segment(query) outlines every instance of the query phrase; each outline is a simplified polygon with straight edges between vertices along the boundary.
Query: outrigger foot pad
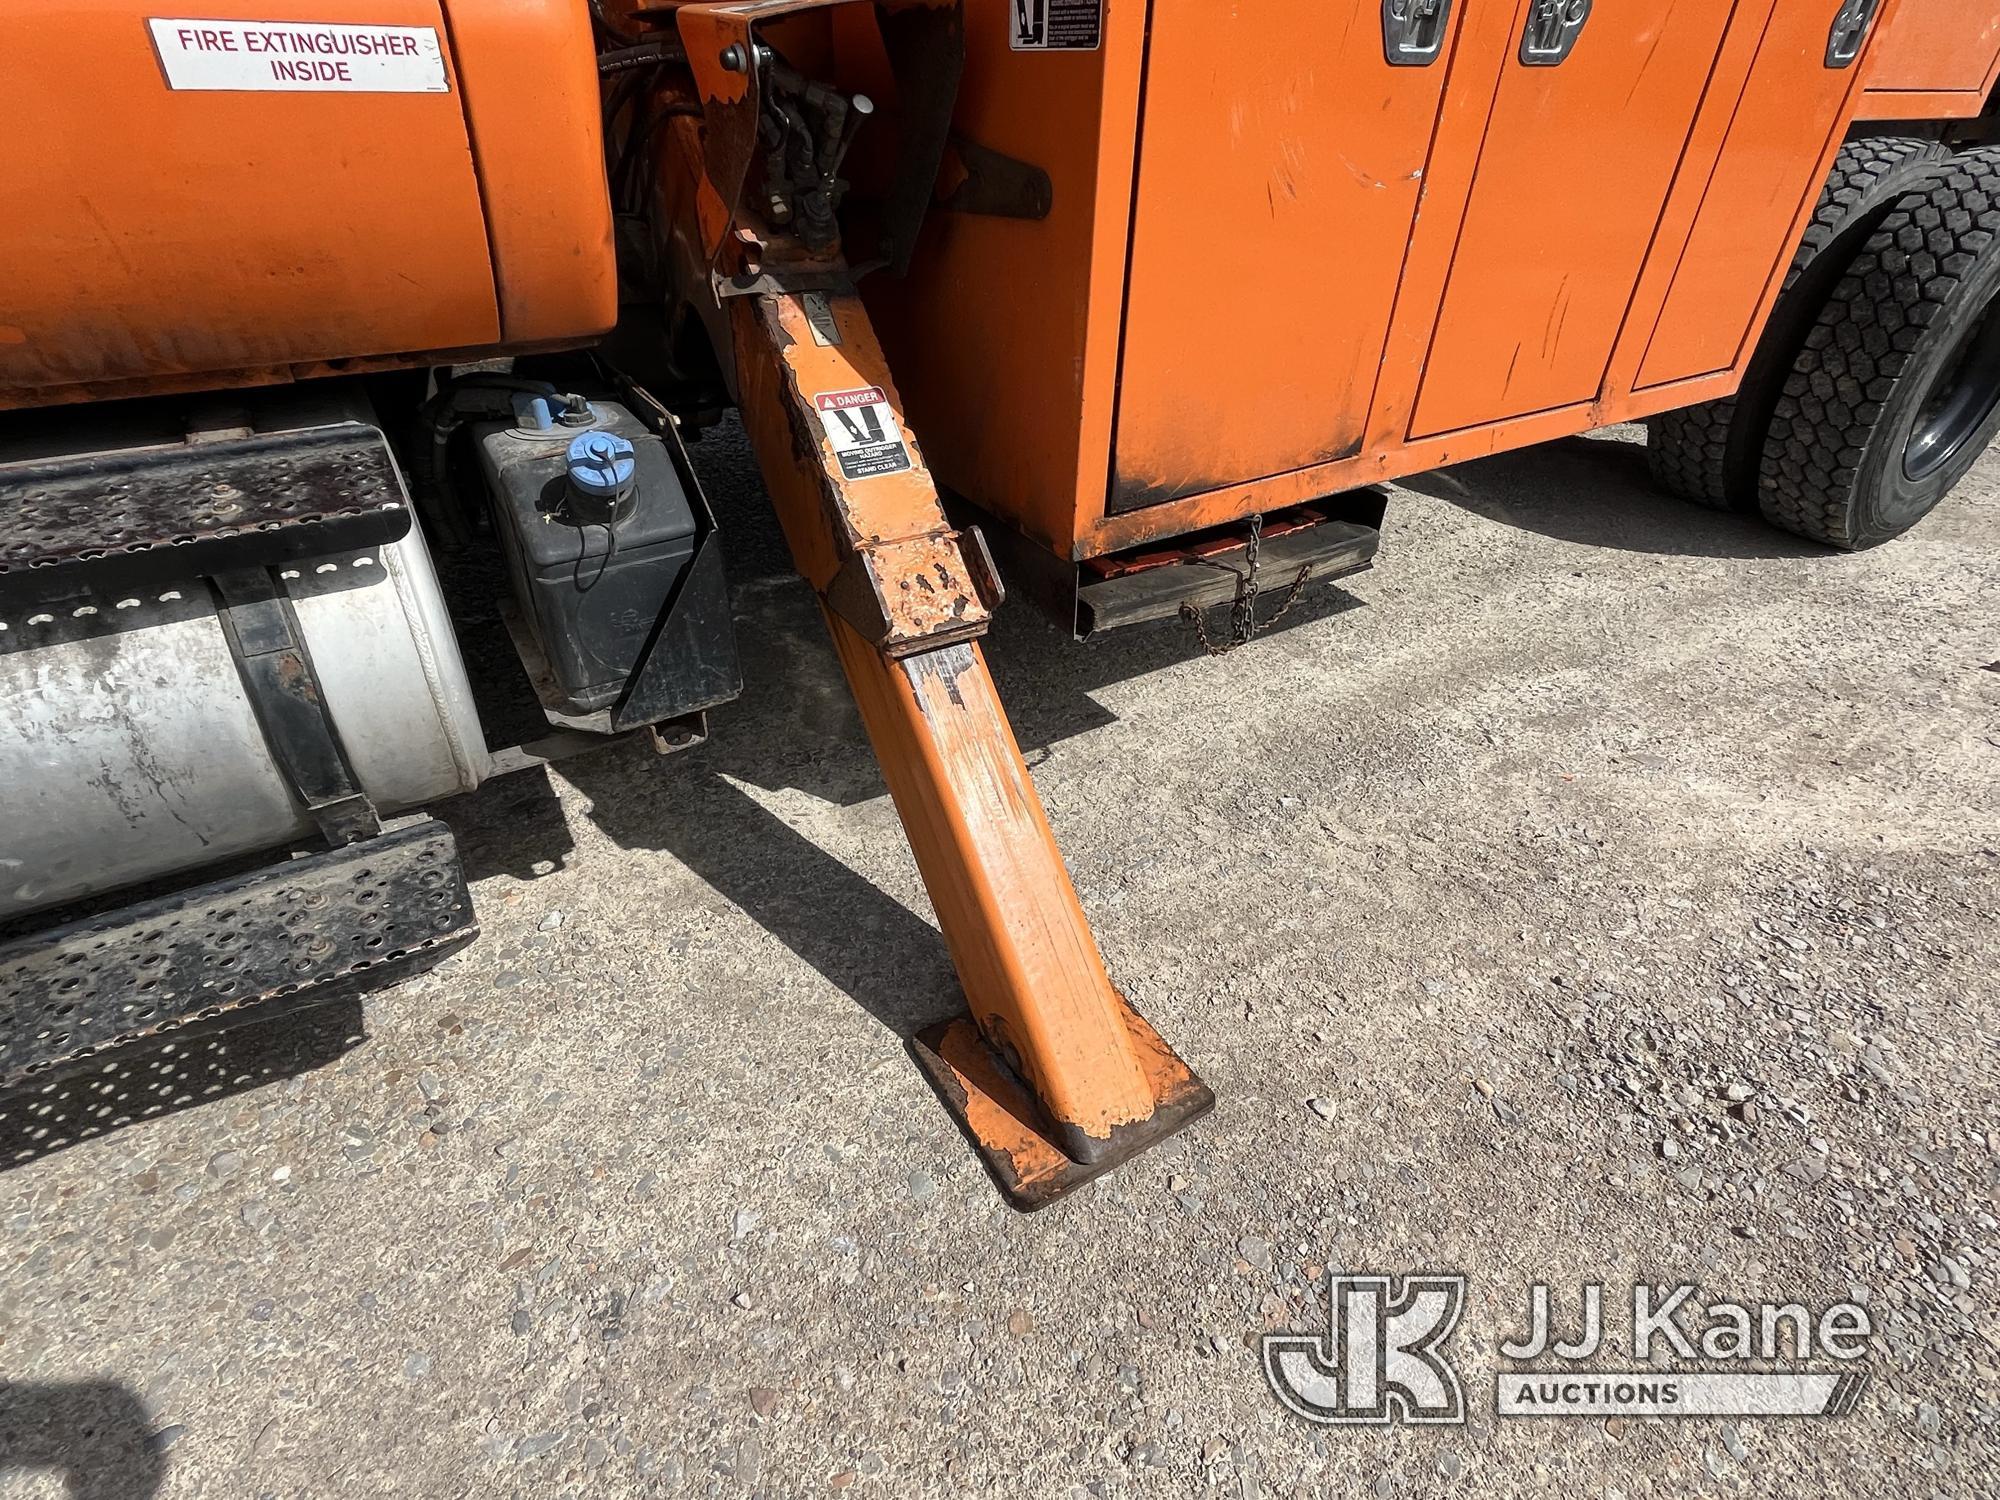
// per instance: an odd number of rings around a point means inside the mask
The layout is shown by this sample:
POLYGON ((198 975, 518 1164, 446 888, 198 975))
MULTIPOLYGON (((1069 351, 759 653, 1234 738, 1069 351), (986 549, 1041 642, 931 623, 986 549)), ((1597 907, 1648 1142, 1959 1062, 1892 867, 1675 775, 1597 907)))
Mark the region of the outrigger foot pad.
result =
POLYGON ((1123 1018, 1141 1055, 1155 1095, 1155 1110, 1148 1117, 1112 1127, 1108 1139, 1090 1142, 1092 1161, 1077 1160, 1056 1143, 1064 1136, 968 1016, 932 1026, 912 1038, 909 1049, 1010 1205, 1030 1213, 1068 1194, 1192 1123, 1213 1108, 1215 1095, 1134 1009, 1120 999, 1123 1018))

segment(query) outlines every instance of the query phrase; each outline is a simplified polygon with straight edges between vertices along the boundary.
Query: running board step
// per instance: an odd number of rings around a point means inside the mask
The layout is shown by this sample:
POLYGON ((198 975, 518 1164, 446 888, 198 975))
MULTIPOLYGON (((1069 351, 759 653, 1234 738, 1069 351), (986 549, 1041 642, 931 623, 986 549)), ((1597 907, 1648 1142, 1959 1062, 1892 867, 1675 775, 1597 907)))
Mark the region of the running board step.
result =
POLYGON ((271 566, 385 545, 406 535, 412 521, 393 459, 380 430, 360 423, 341 424, 247 435, 176 447, 116 450, 0 464, 0 502, 7 520, 0 541, 0 600, 16 603, 83 587, 134 589, 242 568, 271 566))
MULTIPOLYGON (((1077 635, 1174 617, 1185 603, 1201 609, 1230 602, 1248 562, 1248 529, 1243 523, 1235 523, 1170 541, 1086 561, 1079 567, 1076 591, 1077 635)), ((1257 574, 1265 598, 1282 595, 1305 568, 1312 583, 1348 576, 1371 566, 1379 543, 1382 508, 1378 491, 1362 491, 1278 510, 1263 518, 1257 574)))
POLYGON ((0 1090, 13 1089, 58 1067, 162 1033, 217 1029, 261 1019, 281 1000, 289 1010, 323 1003, 428 966, 478 933, 471 902, 450 828, 426 818, 363 841, 288 861, 38 932, 0 947, 0 1090))

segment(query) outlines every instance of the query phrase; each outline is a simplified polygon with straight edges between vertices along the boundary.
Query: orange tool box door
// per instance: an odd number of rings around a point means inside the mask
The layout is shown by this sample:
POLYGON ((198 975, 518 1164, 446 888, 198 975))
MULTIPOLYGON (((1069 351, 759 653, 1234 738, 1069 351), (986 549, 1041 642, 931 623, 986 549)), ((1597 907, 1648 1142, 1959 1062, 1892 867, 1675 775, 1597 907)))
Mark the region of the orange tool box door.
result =
POLYGON ((1754 62, 1644 356, 1636 383, 1641 388, 1730 368, 1736 362, 1772 276, 1793 253, 1792 227, 1806 201, 1818 195, 1821 148, 1838 124, 1856 64, 1828 66, 1828 8, 1814 0, 1779 0, 1762 34, 1754 62))
POLYGON ((0 392, 489 343, 499 334, 487 236, 444 19, 435 0, 373 0, 365 9, 319 0, 203 0, 198 4, 81 0, 51 8, 16 1, 0 8, 0 94, 30 141, 0 157, 0 199, 14 210, 0 244, 0 392))
POLYGON ((1987 0, 1903 0, 1867 49, 1868 87, 1901 92, 1958 92, 1983 90, 2000 56, 2000 7, 1987 0))
POLYGON ((1156 0, 1152 11, 1110 509, 1129 509, 1350 455, 1360 446, 1447 69, 1453 11, 1439 35, 1413 39, 1429 62, 1391 66, 1385 55, 1383 0, 1266 0, 1238 6, 1203 0, 1156 0))
POLYGON ((1565 8, 1536 2, 1524 7, 1498 85, 1424 372, 1411 436, 1427 436, 1589 400, 1597 394, 1733 7, 1733 0, 1596 0, 1560 60, 1523 61, 1530 44, 1544 57, 1563 39, 1536 22, 1565 8))

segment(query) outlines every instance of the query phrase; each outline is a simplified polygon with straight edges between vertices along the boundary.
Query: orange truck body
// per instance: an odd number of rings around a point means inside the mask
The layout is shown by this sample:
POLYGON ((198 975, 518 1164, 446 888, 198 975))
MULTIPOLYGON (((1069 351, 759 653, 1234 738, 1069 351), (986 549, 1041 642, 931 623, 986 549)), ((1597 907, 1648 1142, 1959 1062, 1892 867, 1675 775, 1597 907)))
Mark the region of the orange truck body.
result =
MULTIPOLYGON (((1526 66, 1518 52, 1535 0, 1451 4, 1440 54, 1428 66, 1391 66, 1383 52, 1380 0, 1269 0, 1254 6, 1106 0, 1100 48, 1036 54, 1006 48, 1009 0, 966 0, 967 60, 955 123, 970 139, 1046 170, 1054 192, 1041 220, 933 213, 910 276, 863 286, 941 482, 1061 556, 1084 559, 1371 482, 1726 394, 1738 381, 1834 149, 1854 118, 1976 115, 2000 70, 2000 17, 1967 17, 1959 0, 1887 0, 1857 65, 1826 66, 1831 0, 1634 0, 1598 5, 1560 66, 1526 66)), ((0 89, 37 128, 38 147, 0 158, 0 196, 31 207, 37 232, 0 241, 0 407, 256 382, 587 342, 614 323, 617 298, 591 31, 584 0, 376 0, 367 23, 433 28, 442 40, 447 86, 439 93, 198 92, 164 87, 147 7, 130 0, 64 0, 62 25, 27 0, 0 7, 0 89)), ((885 84, 866 6, 817 13, 842 72, 885 84)), ((326 19, 320 0, 204 0, 203 17, 310 26, 326 19)))
POLYGON ((544 346, 594 337, 615 321, 616 293, 593 42, 582 0, 375 0, 364 9, 309 0, 205 0, 195 6, 115 0, 7 0, 0 8, 0 96, 32 129, 30 142, 0 158, 0 199, 11 206, 17 227, 0 241, 0 408, 167 388, 240 385, 494 348, 544 346), (270 54, 243 63, 278 66, 329 20, 431 30, 439 38, 445 75, 442 92, 312 92, 168 88, 148 20, 190 10, 209 23, 252 20, 273 37, 270 54))
POLYGON ((1973 118, 1985 111, 2000 80, 2000 15, 1961 0, 1904 0, 1894 13, 1886 17, 1871 45, 1867 86, 1857 117, 1872 120, 1944 120, 1973 118))
MULTIPOLYGON (((1519 55, 1533 0, 1451 6, 1441 55, 1429 66, 1390 65, 1383 52, 1380 0, 1272 0, 1253 6, 1109 0, 1101 50, 1059 55, 972 46, 957 124, 980 145, 1045 167, 1054 191, 1043 221, 935 215, 909 281, 864 284, 939 481, 1063 557, 1088 558, 1368 483, 1694 403, 1735 389, 1834 154, 1875 76, 1871 51, 1847 68, 1828 67, 1829 0, 1643 0, 1597 5, 1560 66, 1528 66, 1519 55)), ((2000 20, 1967 20, 1957 0, 1907 0, 1884 8, 1870 46, 1894 45, 1884 87, 1982 89, 2000 52, 2000 20)), ((968 32, 1002 34, 1005 0, 969 0, 968 32)))

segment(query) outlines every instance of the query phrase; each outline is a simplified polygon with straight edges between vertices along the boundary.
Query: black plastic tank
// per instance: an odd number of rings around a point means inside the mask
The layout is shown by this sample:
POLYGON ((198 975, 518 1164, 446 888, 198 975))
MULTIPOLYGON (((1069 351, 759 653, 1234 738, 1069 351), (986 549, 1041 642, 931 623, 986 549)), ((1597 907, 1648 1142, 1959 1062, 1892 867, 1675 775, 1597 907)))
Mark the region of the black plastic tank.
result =
POLYGON ((547 708, 582 719, 615 705, 643 654, 662 610, 694 556, 698 530, 695 511, 662 441, 622 405, 593 400, 587 428, 562 424, 539 400, 517 400, 515 426, 481 428, 477 442, 517 595, 552 682, 537 684, 547 708))

